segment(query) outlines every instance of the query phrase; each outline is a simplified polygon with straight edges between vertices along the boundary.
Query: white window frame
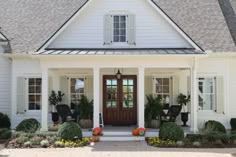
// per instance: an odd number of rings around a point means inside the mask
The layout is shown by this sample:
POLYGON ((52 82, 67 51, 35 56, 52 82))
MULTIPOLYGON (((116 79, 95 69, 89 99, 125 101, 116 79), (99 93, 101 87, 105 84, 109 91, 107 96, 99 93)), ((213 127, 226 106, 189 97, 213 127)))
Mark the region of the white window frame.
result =
POLYGON ((112 42, 114 46, 124 46, 128 44, 127 42, 128 40, 127 41, 128 35, 128 30, 127 23, 128 25, 127 21, 128 23, 127 18, 128 14, 112 14, 112 42), (120 16, 119 17, 121 16, 125 16, 126 17, 125 22, 125 26, 126 24, 125 28, 126 32, 125 37, 125 39, 126 37, 125 42, 115 42, 114 39, 114 17, 116 16, 120 16))
POLYGON ((202 112, 214 112, 216 107, 216 101, 217 97, 216 88, 216 77, 214 76, 206 76, 202 75, 202 76, 197 77, 197 91, 198 95, 197 93, 198 105, 198 110, 202 112), (209 94, 207 95, 212 94, 214 95, 214 99, 213 99, 214 101, 212 105, 212 109, 206 110, 200 109, 199 102, 199 84, 200 80, 199 79, 201 78, 208 79, 212 79, 213 81, 213 92, 211 93, 202 93, 205 94, 209 94))
POLYGON ((169 80, 169 93, 165 93, 161 93, 161 95, 168 95, 169 94, 169 104, 170 106, 174 104, 172 104, 173 102, 173 94, 172 96, 173 92, 174 91, 170 91, 172 90, 171 84, 173 87, 173 83, 171 83, 171 80, 173 82, 173 77, 171 76, 154 76, 153 79, 153 95, 156 96, 159 94, 157 93, 156 92, 156 79, 160 79, 161 77, 161 79, 168 78, 169 80))
POLYGON ((73 77, 69 77, 68 80, 68 104, 70 107, 71 109, 71 93, 72 95, 71 90, 71 79, 84 79, 84 94, 82 94, 86 96, 87 88, 86 90, 87 78, 83 76, 77 76, 79 77, 73 76, 73 77))
POLYGON ((26 107, 25 107, 27 112, 41 112, 42 108, 42 76, 28 76, 26 77, 25 78, 25 100, 26 104, 25 102, 26 107), (41 93, 40 106, 40 110, 30 110, 29 107, 29 79, 37 79, 35 78, 40 78, 41 80, 41 93))

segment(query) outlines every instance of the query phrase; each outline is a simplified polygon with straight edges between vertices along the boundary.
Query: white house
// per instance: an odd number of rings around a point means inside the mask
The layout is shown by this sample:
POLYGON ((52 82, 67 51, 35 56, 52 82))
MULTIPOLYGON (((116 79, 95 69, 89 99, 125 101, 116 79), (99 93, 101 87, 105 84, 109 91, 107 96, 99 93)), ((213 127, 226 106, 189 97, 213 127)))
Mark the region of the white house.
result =
MULTIPOLYGON (((209 0, 88 0, 74 0, 70 1, 62 0, 38 1, 27 0, 21 1, 7 1, 1 0, 0 17, 0 23, 1 31, 10 39, 11 53, 3 53, 0 59, 0 112, 9 113, 14 127, 25 118, 36 118, 41 122, 42 130, 47 130, 51 121, 48 97, 52 90, 60 90, 66 94, 62 102, 69 105, 78 100, 81 95, 85 95, 94 100, 94 114, 93 123, 94 127, 99 126, 99 113, 103 113, 104 125, 136 125, 144 128, 144 115, 145 95, 151 94, 163 96, 163 101, 172 105, 177 105, 176 97, 181 93, 192 96, 188 108, 190 114, 188 123, 192 131, 196 132, 203 122, 209 120, 217 120, 223 123, 226 127, 230 128, 229 122, 231 118, 236 117, 236 54, 234 26, 236 4, 229 0, 223 1, 209 0), (121 73, 121 78, 117 78, 118 69, 121 73), (2 93, 7 95, 2 98, 2 93), (225 14, 227 10, 231 14, 225 14), (5 99, 9 95, 9 100, 5 99)), ((180 120, 176 123, 181 124, 180 120)))

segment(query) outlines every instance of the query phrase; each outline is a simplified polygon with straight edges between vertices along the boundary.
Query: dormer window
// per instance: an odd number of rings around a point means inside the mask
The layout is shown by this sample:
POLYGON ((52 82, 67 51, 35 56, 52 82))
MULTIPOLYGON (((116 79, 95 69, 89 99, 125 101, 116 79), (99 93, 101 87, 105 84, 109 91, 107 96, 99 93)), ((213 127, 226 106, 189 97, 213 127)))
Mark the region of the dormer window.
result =
POLYGON ((122 15, 120 16, 113 16, 113 42, 126 42, 126 16, 122 15))
POLYGON ((136 34, 135 15, 131 14, 125 14, 121 13, 119 14, 106 14, 104 18, 104 45, 107 46, 111 47, 112 46, 123 46, 136 45, 136 34), (117 43, 121 43, 122 44, 117 44, 117 43))

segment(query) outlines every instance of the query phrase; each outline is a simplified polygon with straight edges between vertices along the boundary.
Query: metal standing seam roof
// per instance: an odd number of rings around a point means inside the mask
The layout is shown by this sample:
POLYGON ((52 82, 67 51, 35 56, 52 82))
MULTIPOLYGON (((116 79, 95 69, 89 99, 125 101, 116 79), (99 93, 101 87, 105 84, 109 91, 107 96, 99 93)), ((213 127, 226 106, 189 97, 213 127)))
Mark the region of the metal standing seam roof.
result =
POLYGON ((44 50, 36 52, 34 55, 48 55, 46 56, 52 55, 50 56, 57 55, 165 55, 172 54, 180 55, 203 54, 207 54, 203 52, 191 49, 156 49, 138 50, 104 50, 100 49, 96 50, 90 49, 83 49, 79 50, 44 50))
MULTIPOLYGON (((0 8, 0 24, 1 30, 9 39, 11 43, 12 53, 24 53, 36 51, 82 6, 87 0, 34 0, 0 0, 1 7, 0 8)), ((227 25, 218 0, 151 0, 156 4, 188 35, 205 51, 222 52, 236 52, 236 48, 227 25)))

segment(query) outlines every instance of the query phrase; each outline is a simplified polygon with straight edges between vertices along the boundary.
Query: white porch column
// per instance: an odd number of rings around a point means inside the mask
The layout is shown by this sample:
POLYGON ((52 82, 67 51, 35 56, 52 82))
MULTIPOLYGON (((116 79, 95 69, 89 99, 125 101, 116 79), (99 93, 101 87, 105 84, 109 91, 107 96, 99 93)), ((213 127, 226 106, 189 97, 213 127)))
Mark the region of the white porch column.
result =
POLYGON ((138 72, 138 127, 143 127, 145 126, 144 118, 144 114, 145 98, 145 72, 143 67, 139 67, 138 72))
POLYGON ((41 113, 42 111, 41 120, 41 127, 42 125, 41 131, 48 131, 48 84, 49 86, 48 79, 49 79, 48 76, 48 68, 43 68, 42 71, 42 104, 41 113))
POLYGON ((197 76, 197 70, 198 68, 197 61, 194 57, 193 62, 193 64, 191 70, 191 132, 192 130, 195 134, 198 130, 197 118, 198 102, 198 95, 197 91, 198 87, 197 76))
POLYGON ((94 129, 95 127, 99 127, 99 108, 100 104, 99 106, 100 102, 99 99, 100 87, 99 89, 100 85, 100 72, 99 74, 100 69, 98 67, 94 67, 93 70, 93 87, 94 85, 93 89, 94 87, 93 91, 94 92, 93 94, 94 100, 93 119, 93 125, 94 129))

